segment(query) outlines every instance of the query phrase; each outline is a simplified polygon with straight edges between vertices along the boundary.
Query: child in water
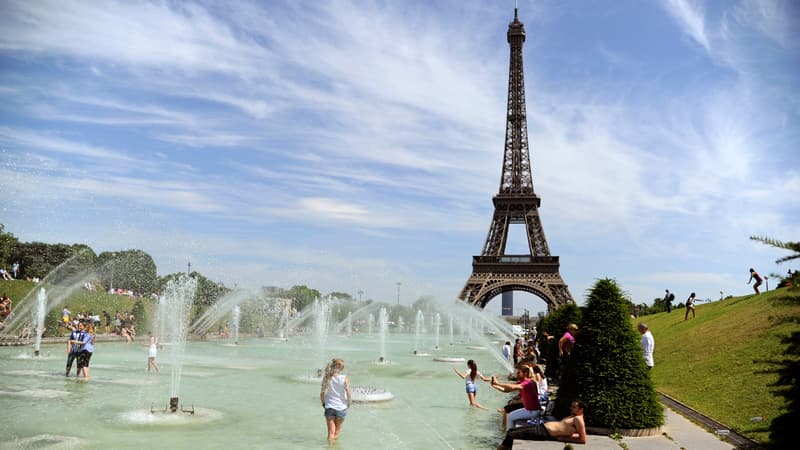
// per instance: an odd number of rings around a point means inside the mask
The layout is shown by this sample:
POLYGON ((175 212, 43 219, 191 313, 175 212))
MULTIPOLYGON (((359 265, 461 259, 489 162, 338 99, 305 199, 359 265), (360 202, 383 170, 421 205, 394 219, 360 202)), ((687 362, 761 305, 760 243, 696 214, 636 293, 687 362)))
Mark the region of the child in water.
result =
POLYGON ((492 380, 484 376, 478 371, 476 363, 471 359, 467 361, 467 365, 470 371, 466 373, 461 373, 457 368, 453 367, 454 372, 463 379, 465 380, 466 387, 466 391, 469 400, 470 406, 477 407, 483 409, 487 409, 476 401, 477 388, 476 379, 479 378, 487 382, 492 380))
POLYGON ((328 442, 333 443, 338 437, 340 432, 349 407, 351 406, 352 397, 348 377, 342 373, 345 367, 343 360, 335 357, 326 367, 321 385, 320 400, 324 409, 324 414, 326 421, 328 433, 328 442))

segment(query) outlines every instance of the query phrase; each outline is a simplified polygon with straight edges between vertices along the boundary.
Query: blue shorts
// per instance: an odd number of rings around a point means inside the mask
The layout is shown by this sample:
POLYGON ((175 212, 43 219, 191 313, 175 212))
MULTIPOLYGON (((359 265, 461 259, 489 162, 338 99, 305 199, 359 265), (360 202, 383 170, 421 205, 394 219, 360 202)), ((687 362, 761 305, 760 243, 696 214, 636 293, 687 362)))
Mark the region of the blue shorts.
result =
POLYGON ((477 392, 477 385, 473 384, 467 384, 466 387, 466 393, 471 393, 476 394, 477 392))
POLYGON ((339 410, 338 410, 331 408, 325 408, 324 413, 324 415, 327 419, 328 417, 333 418, 338 418, 343 419, 346 417, 347 413, 347 409, 339 410))

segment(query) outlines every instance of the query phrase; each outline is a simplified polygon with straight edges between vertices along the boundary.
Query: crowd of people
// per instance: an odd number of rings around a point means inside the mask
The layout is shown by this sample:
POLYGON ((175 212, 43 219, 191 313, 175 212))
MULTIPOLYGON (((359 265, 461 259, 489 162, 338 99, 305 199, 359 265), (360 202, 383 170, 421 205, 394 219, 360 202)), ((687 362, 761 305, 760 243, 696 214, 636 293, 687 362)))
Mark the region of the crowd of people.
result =
POLYGON ((102 311, 102 316, 91 311, 85 312, 79 312, 73 315, 67 306, 62 309, 60 325, 64 328, 70 330, 77 328, 78 324, 83 323, 91 324, 94 329, 99 331, 102 327, 104 334, 112 334, 124 337, 129 343, 136 339, 136 329, 135 325, 136 317, 132 312, 128 311, 119 312, 115 314, 113 320, 111 314, 105 310, 102 311))

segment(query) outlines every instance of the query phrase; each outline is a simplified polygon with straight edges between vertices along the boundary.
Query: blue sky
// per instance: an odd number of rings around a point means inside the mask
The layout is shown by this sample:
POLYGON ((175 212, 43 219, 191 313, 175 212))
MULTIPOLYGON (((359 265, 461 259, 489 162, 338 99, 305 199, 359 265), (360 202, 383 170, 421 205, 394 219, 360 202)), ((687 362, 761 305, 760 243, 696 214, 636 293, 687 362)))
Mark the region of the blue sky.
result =
MULTIPOLYGON (((429 294, 444 302, 454 299, 471 273, 471 257, 481 251, 493 211, 491 198, 498 191, 503 150, 509 51, 505 36, 514 1, 442 1, 87 2, 43 1, 2 1, 0 25, 0 222, 22 240, 89 244, 96 252, 137 248, 153 255, 161 275, 191 267, 230 286, 308 285, 323 291, 364 292, 364 297, 394 302, 399 281, 403 304, 429 294)), ((669 287, 682 299, 695 290, 701 299, 746 293, 749 266, 765 274, 798 268, 773 264, 784 252, 747 240, 753 234, 795 242, 800 234, 800 172, 797 165, 800 133, 800 7, 793 1, 520 1, 519 12, 528 32, 524 52, 528 122, 535 192, 542 198, 540 214, 552 253, 561 257, 561 273, 579 303, 596 278, 614 277, 636 302, 649 302, 669 287)), ((509 254, 523 247, 521 229, 513 227, 509 254)), ((544 301, 527 299, 530 309, 544 309, 544 301)))

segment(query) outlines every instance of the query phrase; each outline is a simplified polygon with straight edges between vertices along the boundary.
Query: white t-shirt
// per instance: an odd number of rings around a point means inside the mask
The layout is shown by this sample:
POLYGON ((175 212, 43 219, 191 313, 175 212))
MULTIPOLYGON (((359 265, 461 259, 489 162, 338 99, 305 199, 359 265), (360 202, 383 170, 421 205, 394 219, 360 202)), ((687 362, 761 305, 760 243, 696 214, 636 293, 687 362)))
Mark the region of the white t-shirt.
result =
POLYGON ((652 334, 649 330, 642 334, 641 344, 643 351, 643 355, 645 359, 647 366, 652 367, 654 366, 653 354, 654 348, 654 339, 652 334))
POLYGON ((337 410, 342 410, 347 409, 347 399, 345 385, 346 376, 343 374, 338 374, 331 377, 325 397, 325 407, 337 410))

